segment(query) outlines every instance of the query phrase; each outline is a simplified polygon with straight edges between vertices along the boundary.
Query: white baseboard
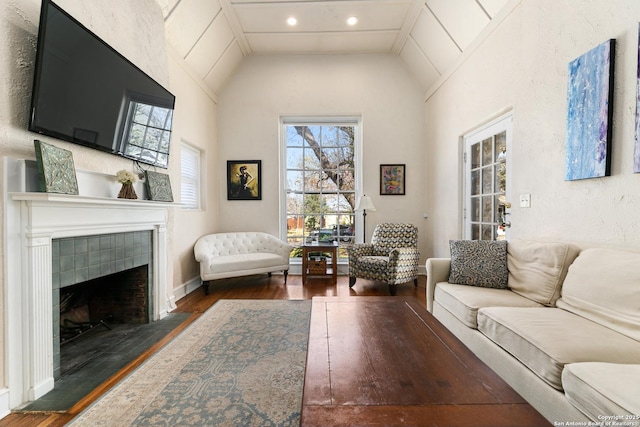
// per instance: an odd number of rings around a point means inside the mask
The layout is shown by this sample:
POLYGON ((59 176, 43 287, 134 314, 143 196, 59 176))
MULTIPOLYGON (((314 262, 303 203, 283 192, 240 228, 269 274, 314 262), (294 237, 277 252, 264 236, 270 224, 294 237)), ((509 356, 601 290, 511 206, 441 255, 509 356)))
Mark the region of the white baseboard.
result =
POLYGON ((194 278, 193 278, 177 288, 174 289, 173 298, 174 307, 175 306, 175 302, 183 298, 195 290, 201 287, 202 282, 199 276, 194 278))
POLYGON ((3 388, 1 389, 0 390, 0 419, 4 418, 5 417, 11 413, 10 407, 9 390, 8 388, 3 388))

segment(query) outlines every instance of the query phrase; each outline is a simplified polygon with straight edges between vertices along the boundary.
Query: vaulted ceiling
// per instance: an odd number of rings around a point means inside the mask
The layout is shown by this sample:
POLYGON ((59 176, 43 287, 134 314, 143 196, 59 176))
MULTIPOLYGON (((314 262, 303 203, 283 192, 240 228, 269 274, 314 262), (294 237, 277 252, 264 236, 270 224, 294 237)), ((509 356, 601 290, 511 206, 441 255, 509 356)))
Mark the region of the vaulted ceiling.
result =
POLYGON ((396 54, 404 61, 426 91, 454 67, 458 60, 490 25, 515 0, 156 0, 161 6, 165 19, 167 39, 176 56, 182 59, 189 71, 204 82, 205 87, 215 95, 246 56, 254 54, 306 54, 379 53, 396 54), (352 26, 346 22, 351 16, 358 19, 352 26), (290 17, 297 21, 293 26, 287 22, 290 17))

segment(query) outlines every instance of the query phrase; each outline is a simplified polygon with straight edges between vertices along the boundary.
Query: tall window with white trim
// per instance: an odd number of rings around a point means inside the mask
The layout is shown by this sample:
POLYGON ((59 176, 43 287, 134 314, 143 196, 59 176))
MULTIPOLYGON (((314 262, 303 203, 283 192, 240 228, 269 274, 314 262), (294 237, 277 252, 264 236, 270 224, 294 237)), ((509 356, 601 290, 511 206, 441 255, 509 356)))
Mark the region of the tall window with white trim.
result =
MULTIPOLYGON (((340 119, 321 121, 305 120, 284 120, 282 129, 284 154, 286 159, 286 198, 284 206, 286 211, 287 241, 294 246, 299 246, 305 241, 336 242, 340 245, 353 243, 355 234, 355 216, 357 160, 356 151, 359 132, 359 121, 340 119)), ((346 255, 344 250, 339 250, 340 255, 343 259, 346 255)))

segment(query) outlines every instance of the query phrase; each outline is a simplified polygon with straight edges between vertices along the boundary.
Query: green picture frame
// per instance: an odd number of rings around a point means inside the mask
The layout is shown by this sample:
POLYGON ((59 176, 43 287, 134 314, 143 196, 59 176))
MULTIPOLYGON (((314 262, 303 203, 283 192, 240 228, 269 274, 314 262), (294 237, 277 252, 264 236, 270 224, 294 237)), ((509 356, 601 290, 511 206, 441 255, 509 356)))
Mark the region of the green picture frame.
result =
POLYGON ((170 176, 167 174, 151 171, 145 171, 147 189, 149 200, 155 201, 174 202, 170 181, 170 176))
POLYGON ((39 178, 39 188, 41 192, 66 194, 75 195, 79 195, 79 190, 72 152, 38 140, 34 140, 36 160, 39 178))

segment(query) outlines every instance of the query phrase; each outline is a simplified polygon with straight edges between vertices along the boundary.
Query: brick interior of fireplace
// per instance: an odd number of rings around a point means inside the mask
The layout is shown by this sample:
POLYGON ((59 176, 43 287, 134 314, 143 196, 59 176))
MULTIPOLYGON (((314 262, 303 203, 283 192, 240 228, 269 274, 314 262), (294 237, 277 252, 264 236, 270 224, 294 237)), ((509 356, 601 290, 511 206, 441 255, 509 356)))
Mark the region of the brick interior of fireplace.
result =
POLYGON ((149 323, 148 266, 145 265, 63 288, 60 291, 60 335, 62 344, 71 339, 78 339, 81 334, 96 326, 108 327, 109 324, 142 324, 149 323))

